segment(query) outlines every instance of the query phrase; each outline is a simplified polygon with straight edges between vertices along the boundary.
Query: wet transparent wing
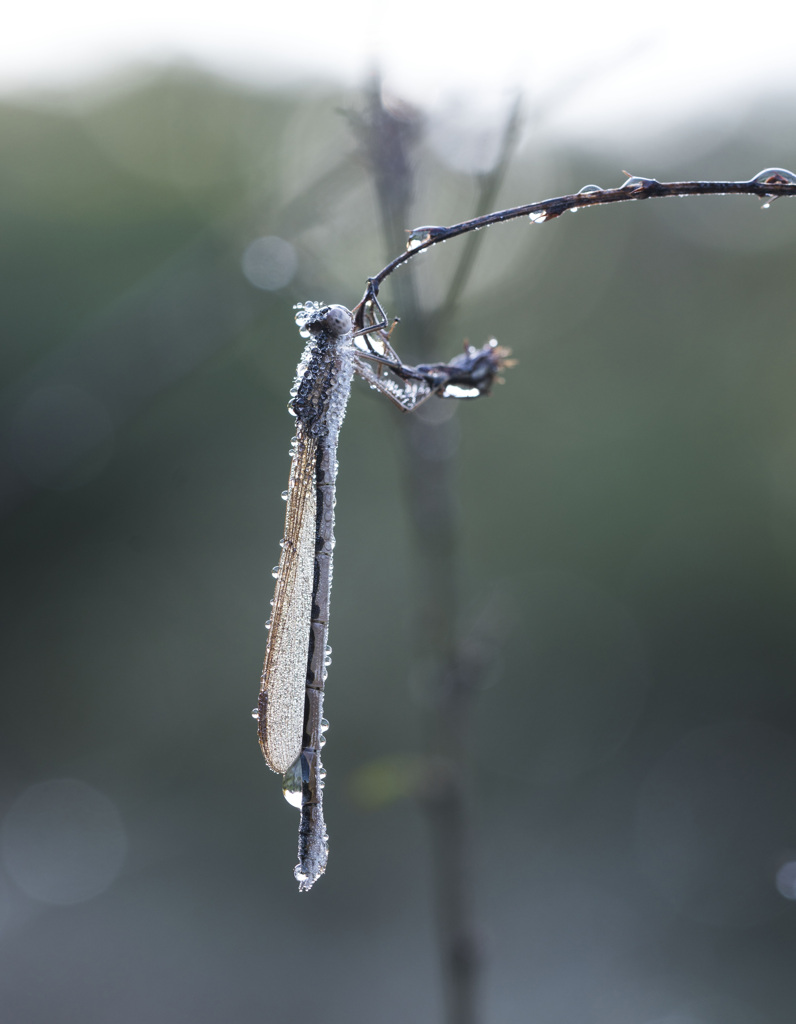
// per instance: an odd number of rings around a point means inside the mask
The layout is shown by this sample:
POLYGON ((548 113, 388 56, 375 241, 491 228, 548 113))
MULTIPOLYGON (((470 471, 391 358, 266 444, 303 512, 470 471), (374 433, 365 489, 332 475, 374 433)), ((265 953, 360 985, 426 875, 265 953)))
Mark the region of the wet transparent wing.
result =
POLYGON ((316 533, 316 466, 317 448, 314 440, 305 436, 299 427, 289 482, 284 540, 278 570, 269 636, 260 687, 258 734, 265 760, 274 771, 284 774, 300 753, 303 731, 306 676, 309 650, 316 533))

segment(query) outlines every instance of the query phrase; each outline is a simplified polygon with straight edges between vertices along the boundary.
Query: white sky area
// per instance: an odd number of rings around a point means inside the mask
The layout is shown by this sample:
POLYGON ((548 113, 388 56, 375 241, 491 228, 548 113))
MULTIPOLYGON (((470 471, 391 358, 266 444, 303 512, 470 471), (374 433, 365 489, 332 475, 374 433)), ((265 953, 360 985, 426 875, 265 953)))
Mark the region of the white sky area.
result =
POLYGON ((7 5, 0 37, 0 91, 58 89, 134 62, 193 61, 232 76, 270 85, 336 78, 353 87, 379 66, 389 91, 429 109, 463 101, 475 110, 505 109, 507 95, 521 89, 526 99, 548 111, 559 131, 589 137, 628 131, 657 133, 706 110, 732 121, 763 93, 777 99, 793 95, 796 78, 796 7, 718 8, 713 4, 663 5, 640 1, 600 6, 579 0, 534 5, 523 0, 499 0, 473 5, 414 0, 378 4, 371 0, 305 0, 301 3, 270 0, 229 0, 214 4, 169 0, 138 0, 126 5, 88 0, 44 0, 40 3, 7 5))

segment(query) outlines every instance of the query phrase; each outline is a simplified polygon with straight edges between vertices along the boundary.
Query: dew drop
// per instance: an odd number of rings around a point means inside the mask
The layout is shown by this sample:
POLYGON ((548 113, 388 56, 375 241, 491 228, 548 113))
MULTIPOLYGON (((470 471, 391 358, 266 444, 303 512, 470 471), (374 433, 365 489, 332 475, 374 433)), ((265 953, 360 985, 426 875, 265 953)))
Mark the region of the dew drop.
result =
POLYGON ((269 631, 272 627, 272 620, 270 617, 265 623, 265 629, 269 631))
POLYGON ((529 219, 532 223, 537 224, 541 224, 545 222, 547 218, 547 211, 543 210, 540 210, 529 213, 529 219))
POLYGON ((476 387, 466 387, 456 384, 446 385, 442 393, 442 397, 447 398, 458 398, 462 399, 479 397, 482 392, 476 387))
POLYGON ((311 316, 323 307, 322 303, 315 301, 307 301, 303 303, 298 303, 294 305, 295 315, 295 321, 301 332, 303 337, 309 337, 309 331, 306 331, 306 325, 311 316))
POLYGON ((284 490, 281 494, 281 496, 282 500, 287 501, 289 492, 287 491, 289 490, 284 490))
POLYGON ((329 723, 327 719, 323 718, 321 720, 320 727, 321 733, 327 732, 329 728, 329 723))
POLYGON ((302 801, 302 781, 301 758, 299 756, 283 776, 282 789, 283 795, 289 804, 300 809, 302 801))
POLYGON ((255 720, 259 721, 259 709, 260 708, 256 707, 252 709, 251 713, 251 717, 255 720))
POLYGON ((272 577, 276 579, 279 575, 279 565, 276 565, 272 568, 271 573, 272 577))
POLYGON ((417 248, 432 241, 437 237, 445 232, 446 228, 437 226, 421 226, 410 231, 407 238, 406 247, 407 251, 412 251, 417 248))
MULTIPOLYGON (((600 186, 593 184, 587 184, 578 191, 577 195, 584 195, 602 192, 603 190, 600 186)), ((575 213, 582 208, 578 206, 570 207, 570 212, 575 213)))
POLYGON ((631 191, 640 191, 655 182, 655 179, 648 178, 630 175, 622 185, 621 188, 631 191))
POLYGON ((796 174, 784 168, 766 168, 749 180, 752 182, 762 184, 796 184, 796 174))

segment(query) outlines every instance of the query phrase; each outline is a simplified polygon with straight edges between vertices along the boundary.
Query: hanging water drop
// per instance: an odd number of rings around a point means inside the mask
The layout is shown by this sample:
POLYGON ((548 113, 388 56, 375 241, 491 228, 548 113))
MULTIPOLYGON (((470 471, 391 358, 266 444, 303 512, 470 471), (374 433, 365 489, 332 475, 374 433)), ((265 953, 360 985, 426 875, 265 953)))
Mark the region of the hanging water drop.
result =
POLYGON ((276 579, 279 575, 279 565, 277 564, 272 568, 271 573, 272 577, 276 579))
POLYGON ((325 733, 330 728, 329 723, 327 719, 323 718, 321 720, 320 727, 321 733, 325 733))
POLYGON ((255 720, 259 721, 259 709, 260 708, 256 707, 252 709, 251 713, 251 717, 255 720))
POLYGON ((302 781, 301 758, 299 756, 283 776, 282 791, 284 796, 288 803, 295 807, 300 808, 302 803, 302 781))
POLYGON ((437 226, 421 226, 410 231, 407 238, 406 247, 407 251, 412 251, 417 248, 434 240, 434 238, 445 232, 446 228, 437 226))
POLYGON ((456 384, 447 384, 442 392, 442 397, 447 398, 456 398, 461 399, 478 397, 483 393, 476 387, 466 387, 456 384))
POLYGON ((288 490, 283 490, 285 491, 281 492, 281 496, 282 500, 287 501, 289 493, 288 490))
POLYGON ((541 224, 545 222, 548 216, 546 210, 538 210, 540 211, 535 211, 528 214, 530 222, 536 224, 541 224))

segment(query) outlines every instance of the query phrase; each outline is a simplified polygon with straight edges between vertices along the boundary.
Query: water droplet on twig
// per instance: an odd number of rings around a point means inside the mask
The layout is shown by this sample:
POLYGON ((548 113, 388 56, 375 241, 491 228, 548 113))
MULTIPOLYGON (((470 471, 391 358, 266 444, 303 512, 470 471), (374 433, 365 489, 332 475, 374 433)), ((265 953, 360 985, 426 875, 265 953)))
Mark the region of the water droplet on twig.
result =
POLYGON ((766 168, 750 179, 750 182, 761 184, 796 184, 796 173, 783 168, 766 168))
POLYGON ((420 246, 433 241, 437 237, 445 232, 447 228, 436 226, 421 226, 410 231, 407 238, 406 247, 407 251, 412 251, 420 246))
POLYGON ((628 174, 625 170, 625 173, 629 175, 627 179, 620 187, 629 191, 643 191, 651 185, 658 183, 656 179, 637 176, 628 174))
MULTIPOLYGON (((594 184, 587 184, 578 191, 577 195, 584 195, 597 192, 602 192, 603 190, 601 187, 594 184)), ((570 207, 570 212, 574 213, 579 211, 581 207, 577 206, 570 207)))

